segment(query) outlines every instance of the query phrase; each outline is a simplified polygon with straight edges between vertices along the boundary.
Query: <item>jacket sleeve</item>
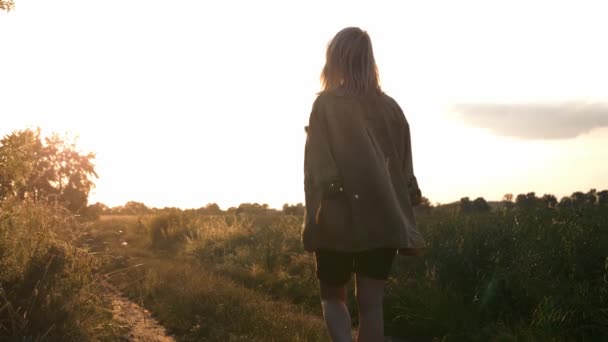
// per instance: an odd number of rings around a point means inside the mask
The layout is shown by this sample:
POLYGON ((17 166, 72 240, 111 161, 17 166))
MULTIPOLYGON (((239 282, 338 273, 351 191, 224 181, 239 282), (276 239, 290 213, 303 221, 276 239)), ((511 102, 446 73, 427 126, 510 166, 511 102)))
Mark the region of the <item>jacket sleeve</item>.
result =
POLYGON ((309 124, 306 129, 307 134, 307 138, 305 146, 304 167, 304 177, 305 199, 306 206, 302 236, 304 247, 306 251, 311 251, 320 244, 320 216, 322 203, 327 194, 327 190, 338 176, 336 164, 331 151, 329 135, 329 130, 327 126, 326 113, 320 105, 318 97, 313 106, 309 120, 309 124))
POLYGON ((305 165, 304 169, 305 177, 305 192, 319 192, 323 195, 329 190, 332 184, 339 180, 339 175, 330 145, 329 130, 325 116, 327 114, 318 98, 314 104, 310 117, 307 132, 307 137, 305 149, 305 165))
POLYGON ((402 167, 408 187, 410 201, 412 205, 419 205, 422 201, 422 195, 415 176, 413 166, 412 148, 409 124, 408 123, 404 115, 403 122, 403 141, 404 145, 403 150, 403 163, 402 167))

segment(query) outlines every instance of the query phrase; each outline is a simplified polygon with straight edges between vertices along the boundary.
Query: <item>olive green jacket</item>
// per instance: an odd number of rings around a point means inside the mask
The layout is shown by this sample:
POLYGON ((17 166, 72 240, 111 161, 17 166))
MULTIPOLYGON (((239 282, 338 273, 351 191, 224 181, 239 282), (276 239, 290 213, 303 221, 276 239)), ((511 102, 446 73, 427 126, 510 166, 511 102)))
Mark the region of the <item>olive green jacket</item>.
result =
POLYGON ((302 235, 303 244, 306 251, 325 249, 351 252, 383 247, 398 248, 400 254, 416 254, 424 248, 425 243, 416 226, 412 205, 420 201, 420 193, 413 170, 409 125, 401 109, 395 100, 385 94, 369 96, 349 96, 326 92, 319 95, 313 105, 308 127, 305 149, 304 176, 306 211, 302 235))

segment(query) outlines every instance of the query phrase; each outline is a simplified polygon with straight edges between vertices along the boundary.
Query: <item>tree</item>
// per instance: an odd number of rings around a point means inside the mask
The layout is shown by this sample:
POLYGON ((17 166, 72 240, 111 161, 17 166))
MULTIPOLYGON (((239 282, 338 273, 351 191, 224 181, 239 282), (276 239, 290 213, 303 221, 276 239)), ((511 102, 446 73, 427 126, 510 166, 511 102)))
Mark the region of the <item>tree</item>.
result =
POLYGON ((508 211, 512 210, 514 206, 513 199, 513 194, 509 193, 503 196, 503 198, 502 202, 504 206, 504 208, 508 211))
POLYGON ((20 199, 31 198, 35 200, 45 199, 59 202, 74 213, 86 210, 89 192, 94 186, 93 179, 98 177, 95 171, 93 161, 95 157, 94 153, 82 154, 77 150, 75 142, 55 134, 42 140, 40 130, 33 130, 28 129, 15 131, 0 140, 0 201, 10 196, 20 199))
POLYGON ((598 205, 603 206, 608 206, 608 190, 605 190, 598 192, 597 197, 598 195, 598 205))
POLYGON ((298 203, 295 205, 290 205, 286 203, 285 203, 282 208, 282 212, 286 215, 303 216, 305 212, 305 208, 303 204, 302 203, 298 203))
POLYGON ((128 201, 124 206, 122 213, 128 215, 144 215, 148 213, 150 211, 148 207, 144 204, 140 202, 132 201, 128 201))
POLYGON ((207 214, 213 215, 217 215, 222 213, 222 211, 218 204, 216 203, 210 203, 205 206, 205 210, 207 214))
POLYGON ((482 197, 477 197, 472 203, 472 207, 475 212, 487 212, 491 209, 489 205, 486 200, 482 197))
POLYGON ((13 9, 14 7, 14 1, 12 0, 0 0, 0 10, 9 11, 13 9))
POLYGON ((245 214, 252 215, 263 214, 268 213, 269 209, 269 205, 268 204, 250 203, 241 203, 237 209, 235 214, 245 214))
POLYGON ((520 210, 529 210, 537 208, 538 200, 534 192, 529 192, 531 193, 517 195, 515 203, 516 208, 520 210))
POLYGON ((573 202, 571 198, 566 196, 561 199, 557 206, 560 209, 567 209, 572 208, 573 204, 573 202))
POLYGON ((554 195, 548 194, 546 194, 540 199, 543 204, 544 207, 549 208, 556 208, 558 202, 557 199, 554 195))
POLYGON ((460 199, 460 211, 463 212, 467 213, 472 211, 472 204, 469 198, 470 197, 464 197, 460 199))
POLYGON ((210 215, 218 215, 222 213, 221 209, 217 203, 209 203, 206 205, 196 210, 199 214, 210 215))
POLYGON ((469 213, 474 212, 487 212, 491 209, 488 203, 483 197, 479 197, 472 201, 467 197, 463 197, 460 201, 460 208, 461 212, 469 213))
POLYGON ((109 208, 105 204, 98 202, 96 203, 88 206, 86 210, 84 212, 84 216, 90 219, 95 220, 101 215, 105 213, 109 208))
POLYGON ((432 205, 430 201, 427 197, 422 196, 421 199, 421 203, 419 205, 420 207, 425 208, 431 208, 432 206, 432 205))
POLYGON ((56 190, 50 182, 53 177, 49 163, 44 157, 47 152, 44 147, 40 138, 40 130, 35 131, 31 130, 26 130, 22 131, 16 131, 4 137, 0 141, 0 201, 9 196, 13 196, 23 200, 26 196, 36 199, 58 194, 56 190))
POLYGON ((597 193, 596 189, 591 189, 586 195, 586 199, 587 203, 592 204, 592 205, 596 204, 598 198, 597 197, 597 193))
POLYGON ((94 153, 80 154, 77 149, 74 141, 69 141, 69 137, 62 137, 54 133, 51 137, 45 138, 46 147, 43 157, 49 164, 49 172, 51 176, 51 183, 57 190, 60 200, 67 208, 73 212, 77 212, 87 207, 88 196, 90 191, 94 186, 92 178, 98 178, 94 168, 92 161, 95 157, 94 153))
POLYGON ((585 193, 578 191, 576 192, 575 192, 570 196, 573 203, 576 207, 581 207, 586 203, 587 199, 587 197, 585 193))

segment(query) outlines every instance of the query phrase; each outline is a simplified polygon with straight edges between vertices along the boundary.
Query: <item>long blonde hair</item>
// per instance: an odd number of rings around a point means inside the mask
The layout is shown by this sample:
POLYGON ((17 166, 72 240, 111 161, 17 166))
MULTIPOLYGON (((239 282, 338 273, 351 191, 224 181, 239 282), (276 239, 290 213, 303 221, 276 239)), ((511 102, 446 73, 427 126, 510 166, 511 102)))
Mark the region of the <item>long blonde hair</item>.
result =
POLYGON ((349 95, 377 94, 381 92, 378 70, 375 60, 371 40, 367 32, 355 27, 349 27, 338 32, 328 45, 326 55, 326 63, 321 74, 322 91, 327 91, 340 90, 349 95))

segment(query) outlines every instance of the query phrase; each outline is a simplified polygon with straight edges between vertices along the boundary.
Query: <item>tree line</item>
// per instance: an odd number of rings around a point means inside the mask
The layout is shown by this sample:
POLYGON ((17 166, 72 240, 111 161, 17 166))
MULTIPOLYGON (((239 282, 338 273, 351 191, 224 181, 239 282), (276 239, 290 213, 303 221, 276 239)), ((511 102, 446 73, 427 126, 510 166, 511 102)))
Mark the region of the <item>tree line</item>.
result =
MULTIPOLYGON (((68 209, 74 214, 91 218, 95 218, 101 215, 143 215, 180 209, 174 208, 151 208, 140 202, 130 201, 123 206, 109 207, 102 203, 88 204, 89 193, 95 186, 94 182, 98 177, 94 165, 95 154, 78 151, 75 139, 54 133, 47 137, 43 137, 40 129, 16 130, 0 139, 0 202, 7 199, 43 201, 59 204, 68 209)), ((214 215, 225 214, 273 214, 304 215, 304 207, 302 203, 294 204, 284 204, 281 210, 270 208, 268 204, 246 203, 223 210, 215 203, 210 203, 197 209, 189 209, 200 214, 214 215)))
MULTIPOLYGON (((181 211, 177 208, 151 208, 140 202, 130 201, 123 206, 109 207, 102 203, 88 204, 88 196, 94 186, 94 180, 98 178, 94 164, 95 154, 82 152, 77 149, 75 139, 55 133, 43 138, 40 129, 27 129, 14 131, 0 139, 0 203, 10 197, 19 200, 29 199, 37 201, 42 200, 62 205, 73 213, 94 219, 102 215, 144 215, 170 211, 181 211)), ((548 194, 539 197, 533 192, 518 195, 508 194, 504 195, 502 201, 490 202, 481 197, 472 200, 468 197, 461 198, 459 202, 450 204, 433 206, 427 197, 423 197, 422 204, 416 208, 416 212, 425 212, 435 208, 456 207, 461 213, 473 213, 488 212, 492 210, 528 210, 544 208, 553 209, 574 209, 593 206, 608 207, 608 190, 599 191, 592 189, 587 192, 577 191, 558 200, 556 196, 548 194)), ((260 215, 275 215, 279 214, 299 216, 304 216, 305 208, 302 203, 292 204, 285 203, 281 209, 270 208, 268 204, 250 203, 242 203, 237 206, 222 210, 217 203, 210 203, 199 208, 186 210, 207 215, 233 214, 260 215)))
POLYGON ((482 212, 488 212, 493 209, 508 210, 518 210, 522 211, 538 209, 580 209, 594 207, 599 207, 608 208, 608 190, 597 191, 596 189, 591 189, 586 193, 579 191, 573 193, 569 196, 564 196, 558 201, 557 197, 551 194, 545 194, 538 198, 535 192, 531 192, 524 194, 519 194, 514 198, 514 194, 505 194, 501 202, 488 203, 483 197, 479 197, 472 201, 467 197, 463 197, 458 204, 460 211, 465 213, 482 212))
POLYGON ((89 206, 89 216, 112 215, 147 215, 177 211, 193 212, 200 215, 221 215, 225 214, 234 215, 275 215, 282 214, 286 215, 303 216, 305 209, 303 203, 291 204, 285 203, 281 209, 270 208, 268 204, 250 203, 242 203, 235 207, 231 207, 223 211, 217 203, 210 203, 197 209, 187 209, 183 210, 175 207, 166 207, 162 208, 148 207, 143 202, 130 201, 121 206, 109 207, 102 203, 96 203, 89 206))

